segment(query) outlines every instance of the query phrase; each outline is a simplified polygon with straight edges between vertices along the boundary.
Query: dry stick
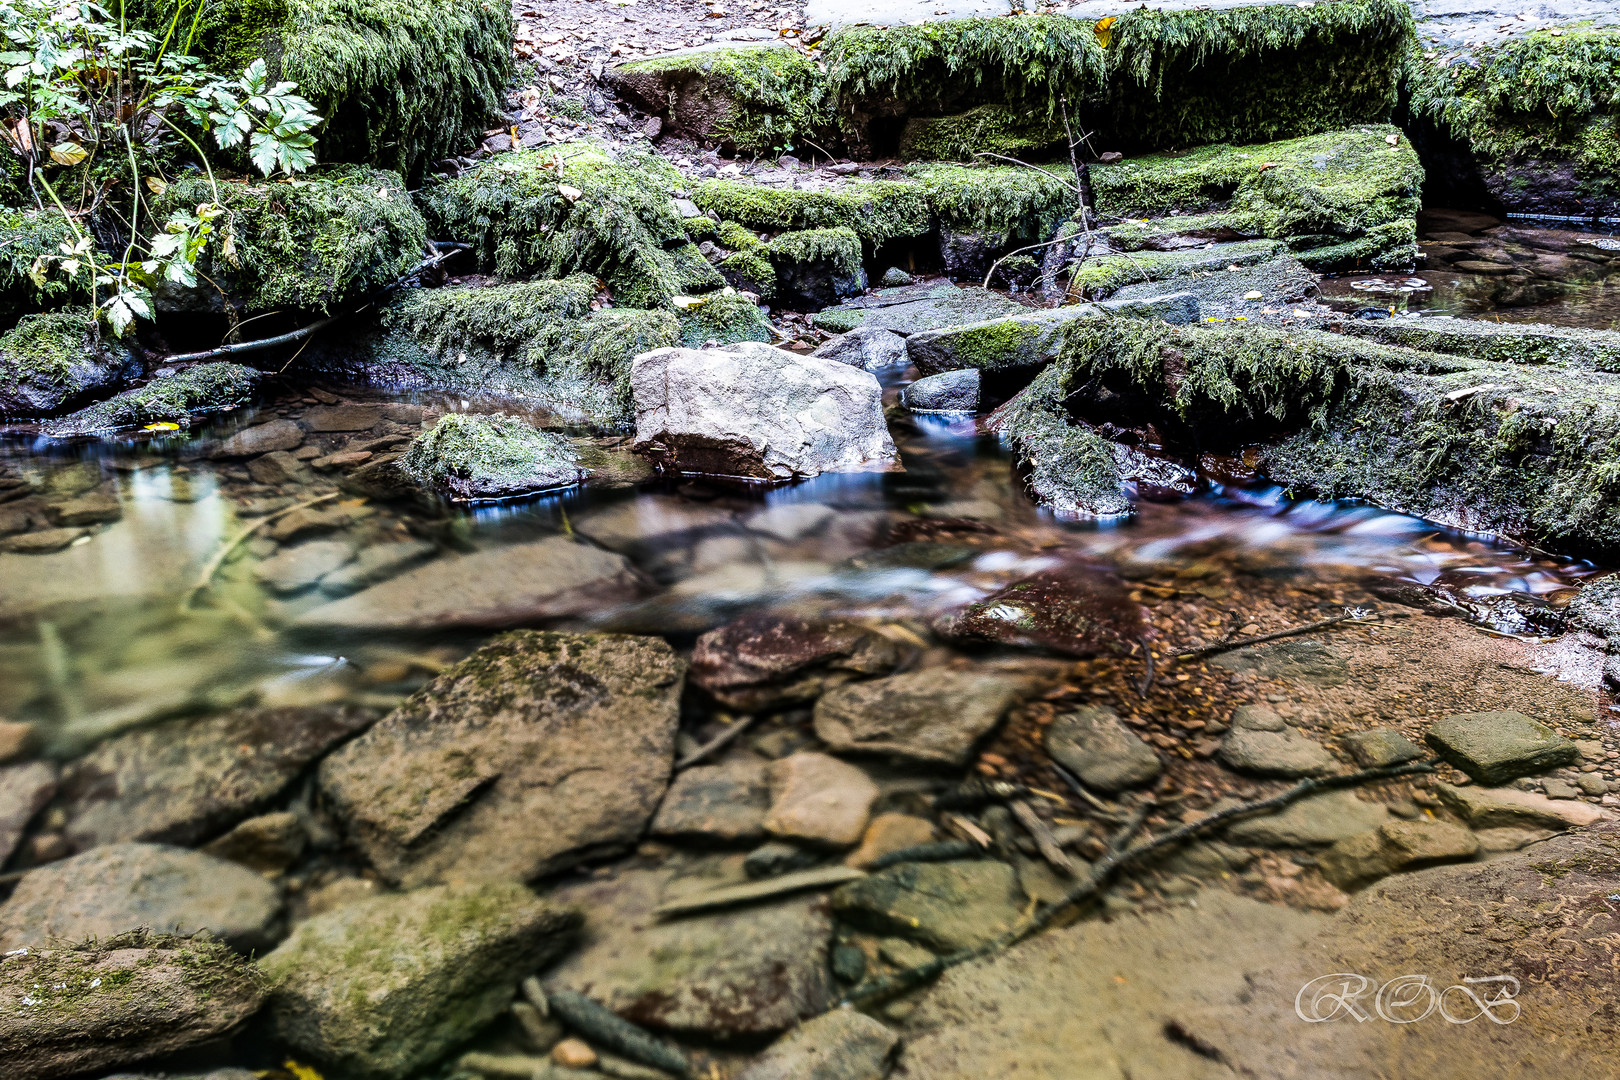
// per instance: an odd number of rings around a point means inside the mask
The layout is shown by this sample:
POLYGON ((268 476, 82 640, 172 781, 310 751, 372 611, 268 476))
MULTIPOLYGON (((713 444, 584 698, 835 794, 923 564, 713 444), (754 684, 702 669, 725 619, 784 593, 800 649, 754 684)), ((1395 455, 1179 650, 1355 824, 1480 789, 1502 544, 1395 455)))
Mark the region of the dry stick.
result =
POLYGON ((341 492, 333 492, 291 506, 258 519, 238 532, 209 562, 201 572, 197 581, 182 600, 180 607, 182 613, 189 611, 197 595, 210 587, 213 578, 230 554, 242 543, 263 527, 284 516, 338 498, 341 492))
POLYGON ((1318 790, 1345 787, 1401 776, 1434 771, 1430 762, 1415 762, 1397 766, 1366 769, 1351 773, 1304 780, 1274 797, 1243 804, 1215 813, 1125 850, 1124 846, 1154 804, 1149 803, 1138 809, 1137 814, 1114 838, 1107 853, 1094 864, 1087 879, 1068 892, 1063 898, 1035 915, 1032 919, 982 946, 961 950, 915 967, 899 971, 865 987, 858 987, 840 1002, 840 1006, 854 1006, 908 989, 931 979, 956 966, 1000 952, 1047 928, 1062 912, 1097 895, 1116 872, 1154 852, 1179 843, 1233 818, 1287 805, 1318 790))
POLYGON ((675 771, 679 771, 698 763, 728 744, 757 719, 759 714, 754 714, 735 721, 717 736, 674 764, 675 771))
POLYGON ((1180 652, 1173 659, 1178 661, 1190 659, 1307 633, 1346 622, 1360 622, 1380 618, 1397 618, 1406 617, 1405 613, 1397 612, 1357 614, 1347 613, 1276 632, 1220 642, 1180 652))
POLYGON ((975 156, 994 158, 1038 171, 1062 183, 1071 190, 1080 195, 1081 190, 1077 183, 1072 182, 1042 167, 1008 156, 996 153, 986 152, 975 152, 975 156))
POLYGON ((1055 869, 1067 876, 1074 877, 1077 872, 1074 862, 1063 849, 1050 829, 1027 802, 1022 800, 1013 800, 1008 804, 1014 816, 1030 835, 1043 859, 1055 869))

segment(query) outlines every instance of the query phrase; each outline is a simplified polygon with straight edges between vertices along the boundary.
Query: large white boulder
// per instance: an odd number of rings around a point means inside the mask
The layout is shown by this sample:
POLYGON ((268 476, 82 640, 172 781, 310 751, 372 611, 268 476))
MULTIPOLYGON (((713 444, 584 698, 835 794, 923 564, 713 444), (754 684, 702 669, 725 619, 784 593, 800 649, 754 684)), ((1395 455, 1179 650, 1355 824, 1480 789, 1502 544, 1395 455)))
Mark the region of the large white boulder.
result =
POLYGON ((796 354, 758 343, 743 342, 721 350, 659 349, 634 358, 631 379, 637 421, 636 448, 667 471, 777 481, 813 476, 825 472, 880 471, 896 468, 897 453, 883 417, 881 386, 872 374, 833 360, 796 354))

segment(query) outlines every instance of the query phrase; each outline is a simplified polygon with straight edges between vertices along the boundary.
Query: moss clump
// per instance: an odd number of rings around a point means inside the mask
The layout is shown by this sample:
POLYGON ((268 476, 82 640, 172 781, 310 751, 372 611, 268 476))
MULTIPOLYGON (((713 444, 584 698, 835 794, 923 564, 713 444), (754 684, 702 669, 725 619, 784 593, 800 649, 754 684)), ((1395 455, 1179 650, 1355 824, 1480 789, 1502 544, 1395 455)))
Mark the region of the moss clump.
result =
POLYGON ((1387 120, 1395 106, 1400 70, 1414 31, 1410 7, 1402 0, 1321 0, 1309 5, 1279 4, 1218 10, 1151 10, 1145 6, 1124 13, 1107 29, 1108 89, 1105 105, 1106 138, 1124 148, 1187 147, 1219 142, 1261 142, 1326 131, 1359 122, 1387 120))
POLYGON ((908 121, 901 135, 899 153, 904 161, 975 161, 978 153, 994 153, 1023 158, 1042 155, 1046 151, 1063 143, 1066 136, 1062 125, 1039 111, 1017 110, 1001 104, 986 104, 955 116, 914 118, 908 121))
POLYGON ((421 190, 417 195, 437 234, 471 244, 481 270, 507 277, 558 277, 584 271, 605 279, 620 304, 654 308, 674 296, 717 288, 724 283, 690 243, 670 192, 683 182, 678 173, 655 155, 627 152, 614 159, 605 149, 587 142, 502 155, 469 174, 421 190))
POLYGON ((207 363, 193 366, 171 375, 161 376, 142 387, 131 390, 45 425, 47 434, 59 436, 93 435, 140 427, 153 423, 174 423, 187 428, 195 416, 240 407, 248 402, 261 376, 257 370, 233 363, 207 363))
POLYGON ((680 314, 680 345, 689 348, 698 348, 711 341, 721 344, 732 344, 744 341, 772 342, 777 338, 760 309, 754 303, 729 289, 707 299, 704 303, 680 314))
POLYGON ((0 416, 31 417, 52 414, 92 392, 109 388, 135 366, 132 356, 113 339, 97 335, 95 322, 87 309, 75 308, 27 315, 0 337, 0 416))
POLYGON ((814 191, 777 189, 717 178, 698 185, 692 196, 697 205, 723 219, 759 229, 788 230, 850 228, 867 243, 878 244, 895 238, 925 235, 930 229, 930 216, 926 196, 920 185, 901 181, 848 181, 836 188, 814 191))
POLYGON ((570 445, 564 438, 537 429, 520 418, 502 413, 484 414, 448 413, 431 429, 414 439, 398 462, 401 469, 415 481, 457 501, 496 499, 571 486, 584 478, 570 445))
POLYGON ((783 233, 772 240, 768 248, 771 257, 781 271, 781 264, 806 265, 816 263, 823 264, 836 275, 853 276, 863 271, 861 238, 851 229, 841 227, 798 231, 783 233))
POLYGON ((1023 468, 1024 482, 1033 499, 1062 515, 1086 518, 1118 518, 1134 512, 1110 443, 1070 418, 1062 407, 1062 395, 1055 392, 1062 379, 1058 369, 1049 367, 995 415, 991 427, 1003 433, 1023 468))
POLYGON ((1001 232, 1012 238, 1047 238, 1077 206, 1078 196, 1063 179, 1034 170, 1004 165, 963 166, 936 164, 913 164, 905 172, 919 184, 929 208, 942 226, 950 229, 1001 232))
POLYGON ((728 284, 740 290, 751 292, 766 298, 774 297, 777 290, 776 268, 769 257, 768 249, 761 244, 752 248, 735 252, 719 263, 719 270, 728 284))
POLYGON ((1616 107, 1620 105, 1620 28, 1578 25, 1520 35, 1460 58, 1454 54, 1424 55, 1414 46, 1407 71, 1411 113, 1440 125, 1470 148, 1493 195, 1511 207, 1558 213, 1612 213, 1620 203, 1620 140, 1616 136, 1616 107))
POLYGON ((83 296, 83 289, 54 269, 48 271, 44 286, 36 285, 30 277, 36 257, 47 254, 59 254, 59 244, 72 244, 73 232, 67 220, 57 211, 15 210, 0 208, 0 328, 9 328, 21 315, 58 306, 83 296))
POLYGON ((1124 249, 1150 248, 1170 236, 1195 235, 1283 238, 1314 269, 1335 269, 1351 265, 1408 266, 1416 262, 1415 216, 1421 205, 1422 165, 1400 131, 1384 124, 1368 126, 1252 147, 1210 146, 1185 154, 1156 155, 1090 169, 1097 210, 1106 217, 1133 219, 1108 230, 1109 243, 1124 249))
POLYGON ((1140 251, 1127 255, 1111 255, 1086 261, 1075 271, 1071 292, 1088 299, 1100 299, 1133 284, 1156 282, 1176 282, 1178 287, 1201 276, 1224 276, 1232 265, 1241 268, 1259 266, 1284 254, 1284 245, 1275 240, 1256 240, 1248 242, 1224 245, 1211 249, 1196 249, 1176 251, 1140 251))
POLYGON ((677 128, 697 136, 716 140, 729 151, 760 155, 791 149, 802 139, 827 140, 836 127, 825 79, 815 62, 793 48, 772 46, 696 50, 618 65, 610 77, 612 83, 647 109, 668 117, 677 128))
POLYGON ((587 317, 596 291, 595 280, 585 274, 564 279, 514 283, 486 288, 415 290, 405 293, 382 310, 381 321, 385 328, 411 335, 429 352, 445 355, 472 341, 503 356, 511 356, 528 344, 542 330, 564 320, 587 317))
MULTIPOLYGON (((332 315, 393 283, 422 260, 427 229, 398 174, 356 166, 336 166, 289 183, 220 181, 219 190, 235 240, 235 256, 226 256, 217 243, 206 256, 205 277, 193 291, 159 290, 157 297, 160 309, 186 311, 216 307, 220 289, 239 313, 252 314, 283 310, 332 315)), ((170 185, 153 203, 153 215, 161 221, 171 213, 191 211, 214 196, 206 178, 192 176, 170 185)))

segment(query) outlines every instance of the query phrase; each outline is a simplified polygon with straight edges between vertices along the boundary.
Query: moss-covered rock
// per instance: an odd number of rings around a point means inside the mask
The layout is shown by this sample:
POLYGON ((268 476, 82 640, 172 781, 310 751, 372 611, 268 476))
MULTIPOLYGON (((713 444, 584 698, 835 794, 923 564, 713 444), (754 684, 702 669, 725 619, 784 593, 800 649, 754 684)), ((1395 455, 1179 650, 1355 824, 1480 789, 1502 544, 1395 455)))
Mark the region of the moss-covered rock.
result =
POLYGON ((9 953, 0 965, 0 1054, 4 1054, 7 1076, 19 1080, 43 1080, 88 1074, 95 1075, 194 1046, 226 1034, 256 1012, 264 998, 266 983, 254 967, 225 945, 205 939, 189 939, 136 931, 96 941, 9 953))
POLYGON ((1082 321, 1073 327, 1053 368, 1053 390, 1079 420, 1151 423, 1180 446, 1216 450, 1261 441, 1269 443, 1261 463, 1267 475, 1303 494, 1356 498, 1451 525, 1584 549, 1609 550, 1620 544, 1620 376, 1551 364, 1528 366, 1404 349, 1322 331, 1235 324, 1182 328, 1143 320, 1082 321))
POLYGON ((630 362, 637 353, 679 344, 682 324, 672 311, 608 308, 593 312, 589 309, 597 287, 591 277, 578 275, 566 279, 511 283, 480 288, 410 289, 380 310, 376 325, 358 338, 315 350, 308 363, 319 370, 400 386, 469 389, 522 396, 562 416, 605 427, 622 428, 634 422, 629 383, 630 362))
POLYGON ((771 296, 781 304, 797 310, 816 310, 861 293, 867 284, 862 258, 862 243, 855 231, 844 227, 786 232, 774 238, 767 249, 774 271, 775 287, 771 296))
MULTIPOLYGON (((319 161, 364 163, 401 173, 414 185, 435 161, 473 148, 485 128, 500 119, 503 93, 511 71, 513 25, 509 7, 486 0, 218 0, 204 8, 196 50, 221 70, 239 72, 256 59, 265 59, 272 80, 292 80, 326 120, 319 133, 319 161)), ((163 35, 174 13, 177 0, 125 0, 133 19, 163 35)), ((196 7, 184 7, 180 26, 189 28, 196 7)))
POLYGON ((498 882, 420 889, 404 894, 378 896, 310 918, 294 928, 288 940, 259 963, 275 986, 267 1009, 276 1034, 290 1046, 348 1074, 379 1078, 412 1076, 469 1039, 510 1005, 519 979, 537 970, 565 947, 582 920, 579 911, 543 901, 517 882, 498 882))
POLYGON ((1412 50, 1408 73, 1409 112, 1462 143, 1477 169, 1484 189, 1510 211, 1589 216, 1620 213, 1620 117, 1620 28, 1578 24, 1538 30, 1472 50, 1464 57, 1450 49, 1412 50))
POLYGON ((1043 157, 1047 151, 1063 144, 1066 136, 1062 125, 1043 110, 1023 111, 1000 104, 985 104, 958 115, 939 117, 913 117, 907 121, 900 137, 898 152, 903 161, 974 161, 978 153, 993 153, 1026 159, 1043 157))
POLYGON ((417 196, 438 235, 471 244, 481 270, 507 277, 558 277, 584 271, 604 278, 620 305, 655 308, 675 296, 711 291, 724 285, 723 279, 691 243, 670 193, 684 183, 676 171, 656 155, 626 151, 615 157, 604 147, 588 143, 500 155, 472 172, 420 190, 417 196))
POLYGON ((1031 372, 1047 364, 1056 357, 1069 325, 1076 320, 1097 317, 1102 314, 1094 305, 1083 304, 1034 311, 1002 318, 914 333, 907 340, 907 357, 926 375, 968 368, 990 373, 1031 372))
POLYGON ((1052 238, 1066 218, 1078 208, 1079 195, 1073 184, 1062 177, 1063 166, 1040 170, 1003 165, 965 166, 933 163, 909 165, 905 173, 920 185, 938 231, 941 256, 949 276, 981 280, 996 260, 1010 251, 1052 238))
MULTIPOLYGON (((159 312, 220 311, 225 303, 243 315, 289 310, 309 314, 334 314, 395 282, 422 261, 427 227, 398 174, 356 166, 334 166, 290 182, 220 181, 219 192, 234 239, 233 253, 217 238, 203 257, 197 287, 187 289, 169 284, 154 291, 159 312)), ((195 175, 171 184, 151 205, 159 221, 176 212, 194 212, 196 205, 213 200, 213 189, 206 178, 195 175)))
POLYGON ((159 376, 147 384, 48 423, 43 427, 47 434, 64 437, 102 434, 157 423, 172 423, 184 428, 196 417, 241 406, 248 402, 261 376, 257 370, 232 363, 206 363, 192 366, 170 375, 159 376))
POLYGON ((1342 269, 1358 265, 1382 268, 1414 265, 1417 257, 1415 216, 1421 205, 1422 165, 1403 134, 1389 125, 1369 125, 1341 131, 1256 146, 1209 146, 1184 154, 1153 155, 1089 169, 1097 211, 1106 218, 1127 219, 1105 231, 1110 245, 1123 250, 1170 249, 1207 238, 1263 237, 1286 240, 1304 264, 1318 270, 1342 269))
POLYGON ((1504 363, 1533 365, 1550 364, 1574 369, 1585 368, 1611 373, 1620 373, 1620 332, 1529 323, 1504 323, 1446 317, 1408 319, 1348 320, 1335 328, 1342 332, 1386 344, 1504 363))
POLYGON ((687 348, 698 348, 712 342, 724 345, 745 341, 772 342, 777 336, 757 304, 731 290, 727 289, 680 313, 680 345, 687 348))
POLYGON ((693 193, 694 203, 724 220, 770 231, 839 228, 853 229, 866 243, 877 244, 895 238, 925 235, 930 229, 930 215, 925 195, 919 186, 905 181, 848 179, 819 190, 772 188, 729 179, 715 179, 698 184, 693 193))
POLYGON ((1062 406, 1061 395, 1053 392, 1063 375, 1057 368, 1048 368, 993 416, 990 426, 1003 434, 1022 467, 1023 481, 1032 499, 1064 516, 1104 519, 1122 517, 1135 512, 1116 461, 1112 444, 1069 416, 1062 406))
POLYGON ((99 332, 88 309, 73 308, 24 316, 15 327, 0 336, 0 417, 14 418, 48 416, 93 393, 109 390, 137 370, 133 357, 117 340, 99 332))
POLYGON ((1280 289, 1314 288, 1314 281, 1278 240, 1255 240, 1190 249, 1160 252, 1146 250, 1091 258, 1081 263, 1073 275, 1071 292, 1087 299, 1098 299, 1129 291, 1171 292, 1192 291, 1200 301, 1217 302, 1248 293, 1259 277, 1274 277, 1280 289))
POLYGON ((503 414, 449 413, 413 441, 399 460, 399 469, 422 485, 456 501, 474 501, 506 498, 577 485, 584 475, 566 438, 537 429, 519 417, 503 414))
POLYGON ((0 207, 0 281, 0 330, 9 329, 22 315, 60 306, 71 301, 87 299, 84 288, 52 268, 47 271, 43 284, 36 284, 32 277, 35 260, 44 254, 60 254, 59 245, 73 243, 73 231, 65 218, 57 211, 14 210, 0 207))
POLYGON ((617 65, 606 77, 608 84, 650 113, 661 116, 674 134, 719 144, 725 152, 761 155, 793 149, 801 139, 829 140, 836 127, 825 80, 816 62, 779 40, 752 45, 740 43, 703 46, 617 65))

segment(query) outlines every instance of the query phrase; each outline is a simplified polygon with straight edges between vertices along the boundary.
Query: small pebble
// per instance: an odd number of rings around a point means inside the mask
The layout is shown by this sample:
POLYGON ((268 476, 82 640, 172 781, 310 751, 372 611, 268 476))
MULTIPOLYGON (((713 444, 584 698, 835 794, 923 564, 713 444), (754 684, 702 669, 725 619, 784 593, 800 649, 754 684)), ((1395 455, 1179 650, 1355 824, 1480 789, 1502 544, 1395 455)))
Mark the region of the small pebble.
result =
POLYGON ((587 1068, 595 1065, 598 1059, 595 1051, 583 1041, 577 1038, 567 1038, 558 1042, 551 1050, 552 1059, 556 1064, 572 1068, 587 1068))

